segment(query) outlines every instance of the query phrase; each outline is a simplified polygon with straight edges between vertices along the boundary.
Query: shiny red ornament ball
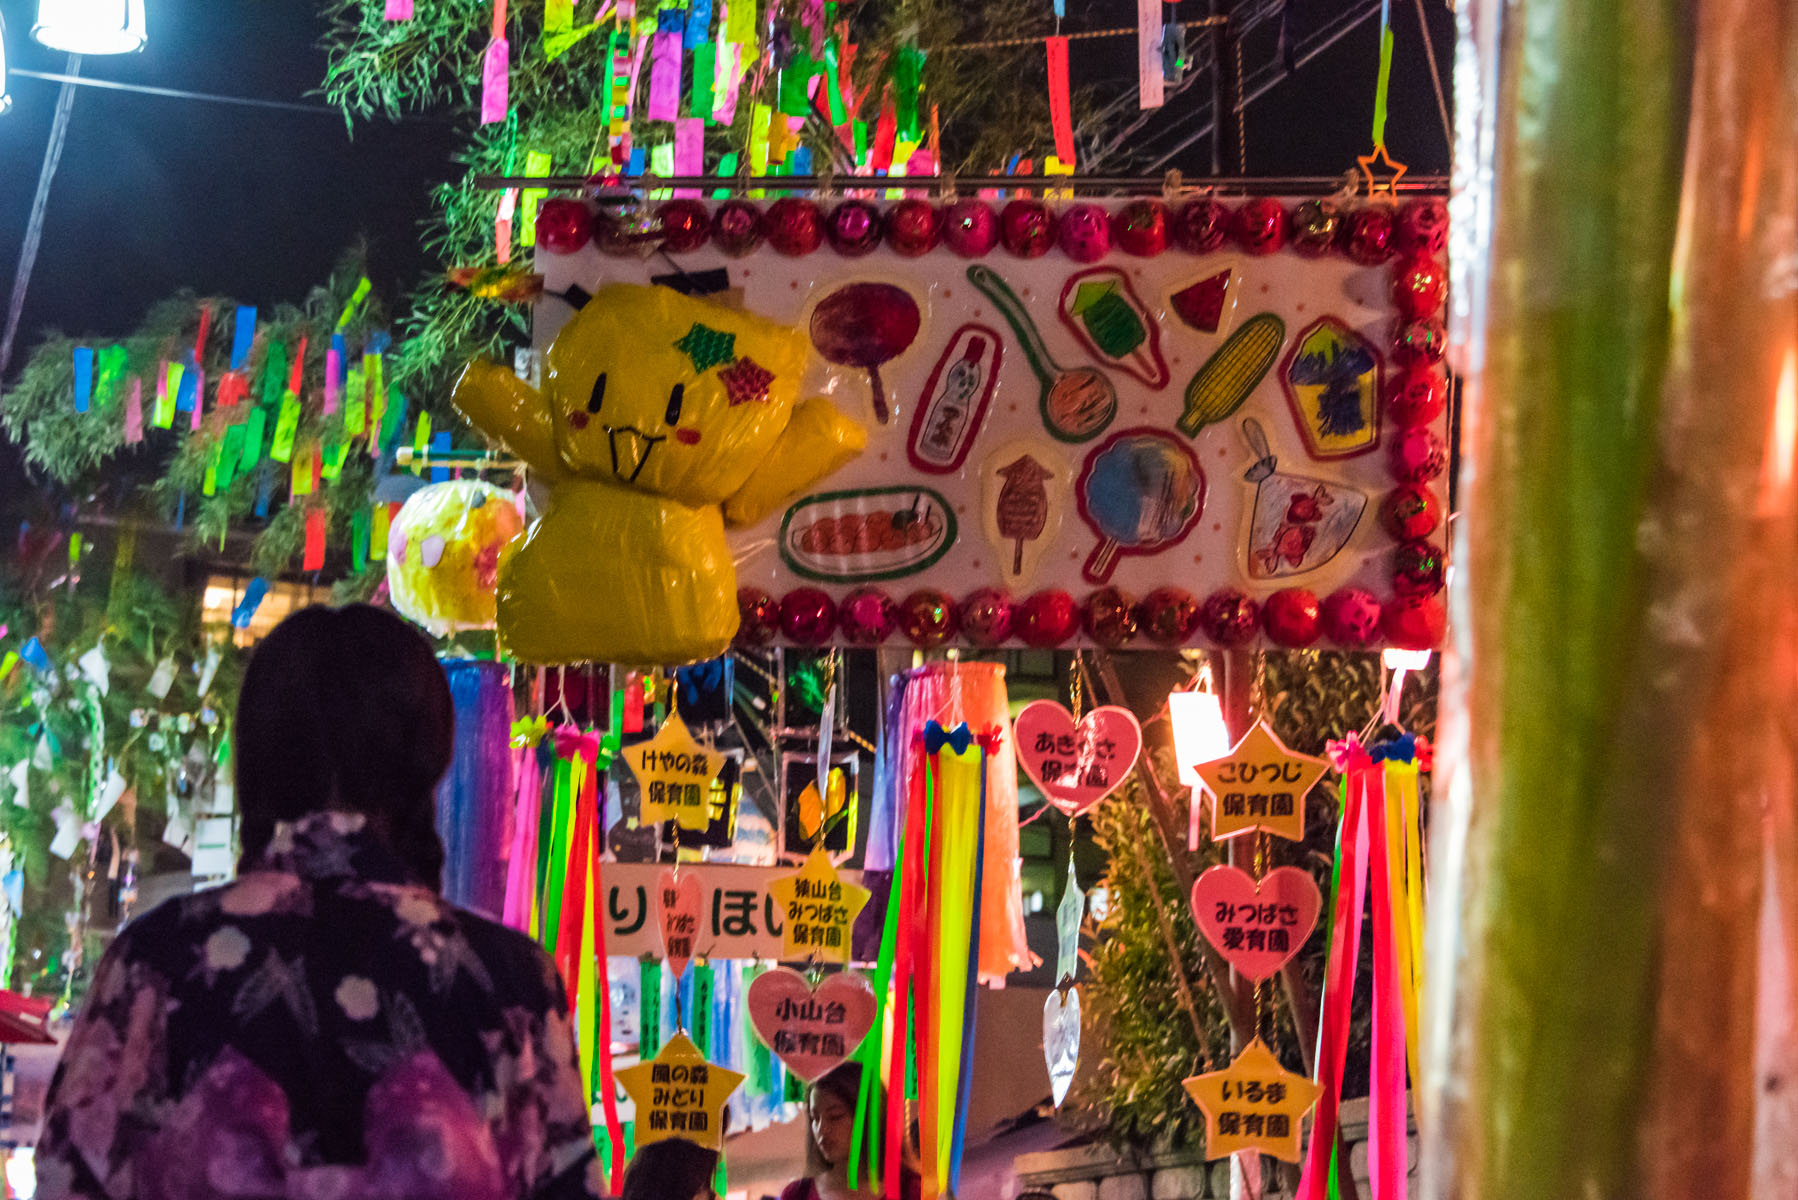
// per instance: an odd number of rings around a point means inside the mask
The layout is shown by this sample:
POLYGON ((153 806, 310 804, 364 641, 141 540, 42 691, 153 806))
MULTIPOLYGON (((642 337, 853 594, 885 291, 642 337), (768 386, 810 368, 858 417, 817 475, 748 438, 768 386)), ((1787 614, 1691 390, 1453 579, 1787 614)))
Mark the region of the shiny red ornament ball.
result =
POLYGON ((1253 640, 1259 626, 1260 612, 1258 603, 1245 593, 1235 588, 1225 588, 1213 592, 1203 603, 1200 609, 1200 624, 1211 641, 1223 646, 1240 645, 1253 640))
POLYGON ((732 199, 719 205, 712 217, 712 234, 714 242, 723 253, 732 257, 741 257, 754 251, 765 238, 764 216, 758 206, 749 201, 732 199))
POLYGON ((1060 216, 1058 228, 1058 241, 1063 252, 1076 262, 1091 263, 1103 258, 1109 252, 1111 239, 1109 219, 1104 209, 1095 204, 1079 203, 1070 206, 1060 216))
POLYGON ((838 627, 845 641, 856 646, 877 646, 892 634, 898 623, 898 608, 888 595, 878 588, 864 587, 853 591, 844 598, 838 609, 838 627))
POLYGON ((903 633, 914 645, 925 648, 942 645, 955 635, 959 627, 957 606, 952 599, 942 592, 932 589, 920 589, 907 596, 899 605, 899 624, 903 633))
POLYGON ((979 258, 989 254, 999 241, 999 220, 990 205, 980 199, 963 199, 948 205, 943 214, 942 241, 955 253, 964 258, 979 258))
POLYGON ((1393 232, 1393 246, 1400 254, 1439 257, 1447 252, 1449 228, 1449 215, 1446 203, 1438 198, 1412 200, 1399 210, 1393 232))
POLYGON ((1338 590, 1324 600, 1321 614, 1324 634, 1333 642, 1348 649, 1362 647, 1371 643, 1381 630, 1382 606, 1373 593, 1363 588, 1348 587, 1338 590))
POLYGON ((1411 429, 1429 425, 1441 416, 1447 406, 1448 384, 1445 374, 1440 368, 1424 366, 1396 373, 1388 387, 1386 414, 1392 422, 1402 428, 1411 429))
POLYGON ((1410 541, 1428 536, 1435 531, 1440 521, 1439 505, 1434 493, 1428 487, 1418 484, 1403 484, 1388 493, 1383 502, 1381 512, 1383 524, 1393 537, 1401 541, 1410 541))
POLYGON ((1015 199, 1006 204, 1001 214, 1001 239, 1006 249, 1015 256, 1022 258, 1035 258, 1046 254, 1057 241, 1057 222, 1055 216, 1042 202, 1031 199, 1015 199))
POLYGON ((845 257, 858 257, 868 254, 879 245, 883 232, 881 214, 873 204, 858 199, 850 199, 839 203, 828 215, 826 233, 833 249, 845 257))
POLYGON ((1287 212, 1277 199, 1270 197, 1257 197, 1247 201, 1236 210, 1232 218, 1231 232, 1240 248, 1253 255, 1270 255, 1281 249, 1288 241, 1290 221, 1287 212))
POLYGON ((544 201, 539 208, 536 223, 536 240, 538 245, 554 253, 563 254, 576 252, 586 246, 593 236, 593 218, 586 205, 577 199, 556 198, 544 201))
POLYGON ((1178 587, 1160 587, 1150 592, 1138 605, 1138 622, 1144 633, 1153 640, 1164 645, 1180 645, 1191 639, 1200 626, 1200 603, 1188 592, 1178 587))
POLYGON ((1310 645, 1318 639, 1322 630, 1321 605, 1315 593, 1303 588, 1290 588, 1277 591, 1269 596, 1263 607, 1262 620, 1269 637, 1278 645, 1293 648, 1302 648, 1310 645))
POLYGON ((1000 645, 1012 635, 1015 607, 1009 595, 1000 589, 984 588, 973 592, 962 601, 959 614, 961 630, 974 646, 988 648, 1000 645))
POLYGON ((1109 649, 1119 648, 1134 638, 1137 632, 1137 621, 1133 607, 1128 598, 1116 587, 1106 586, 1089 595, 1085 604, 1082 625, 1086 634, 1096 645, 1109 649))
POLYGON ((662 231, 662 248, 671 253, 689 253, 705 246, 711 232, 711 215, 701 201, 684 198, 669 200, 658 207, 657 215, 662 231))
POLYGON ((1363 265, 1378 265, 1386 261, 1392 252, 1393 218, 1390 210, 1382 206, 1369 206, 1357 210, 1349 215, 1342 241, 1343 248, 1350 259, 1363 265))
POLYGON ((739 589, 737 595, 740 623, 735 639, 736 645, 752 647, 764 646, 773 642, 780 630, 781 606, 771 595, 760 589, 746 586, 739 589))
POLYGON ((1386 637, 1394 646, 1404 649, 1433 649, 1440 645, 1446 631, 1446 610, 1439 596, 1431 595, 1398 596, 1384 607, 1381 624, 1386 637))
POLYGON ((1417 256, 1401 260, 1397 265, 1393 275, 1392 298, 1401 315, 1410 320, 1422 320, 1435 317, 1441 312, 1447 296, 1447 271, 1444 264, 1433 258, 1417 256))
POLYGON ((1427 319, 1400 323, 1395 333, 1392 360, 1401 367, 1432 366, 1442 362, 1446 354, 1447 336, 1445 328, 1439 320, 1427 319))
POLYGON ((1127 253, 1139 257, 1151 257, 1163 253, 1169 245, 1169 220, 1167 208, 1160 200, 1139 199, 1130 202, 1117 210, 1111 217, 1111 233, 1116 244, 1127 253))
POLYGON ((1416 428, 1405 431, 1392 441, 1388 454, 1389 469, 1394 478, 1402 483, 1425 483, 1442 475, 1448 464, 1448 449, 1443 440, 1428 428, 1416 428))
POLYGON ((1393 566, 1393 581, 1395 589, 1401 596, 1430 595, 1440 591, 1444 585, 1446 564, 1441 548, 1426 540, 1404 542, 1394 551, 1393 566))
POLYGON ((1201 254, 1215 252, 1223 246, 1229 234, 1231 226, 1231 214, 1227 207, 1214 198, 1205 197, 1190 201, 1182 206, 1175 215, 1172 224, 1172 234, 1175 244, 1189 253, 1201 254))
POLYGON ((817 645, 827 641, 835 626, 837 617, 836 605, 829 595, 821 589, 810 587, 801 587, 787 593, 780 602, 780 627, 783 634, 792 642, 803 645, 817 645))
POLYGON ((927 201, 919 198, 907 198, 898 202, 886 213, 885 232, 887 242, 897 254, 907 257, 919 257, 934 249, 940 240, 941 230, 941 219, 935 207, 927 201))
POLYGON ((1295 207, 1291 215, 1291 236, 1294 250, 1302 256, 1316 258, 1331 252, 1341 234, 1344 222, 1342 207, 1337 201, 1327 198, 1314 198, 1303 201, 1295 207))
POLYGON ((771 205, 764 217, 765 233, 770 244, 777 252, 793 257, 809 255, 817 250, 825 239, 826 218, 818 205, 810 201, 794 197, 784 197, 771 205))
POLYGON ((1014 617, 1013 628, 1018 637, 1030 646, 1041 649, 1052 648, 1063 644, 1078 631, 1080 623, 1079 606, 1067 592, 1057 589, 1045 589, 1028 596, 1018 608, 1014 617))

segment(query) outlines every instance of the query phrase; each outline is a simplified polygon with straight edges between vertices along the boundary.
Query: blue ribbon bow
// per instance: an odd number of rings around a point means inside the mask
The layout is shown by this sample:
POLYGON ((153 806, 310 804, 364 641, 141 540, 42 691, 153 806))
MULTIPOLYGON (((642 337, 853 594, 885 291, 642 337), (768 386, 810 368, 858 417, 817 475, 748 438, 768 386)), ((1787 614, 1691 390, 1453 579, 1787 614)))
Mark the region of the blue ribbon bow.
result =
POLYGON ((957 725, 951 730, 946 730, 940 723, 934 721, 927 723, 924 733, 924 742, 926 754, 935 754, 946 744, 952 747, 956 754, 965 754, 974 739, 969 726, 965 721, 957 725))

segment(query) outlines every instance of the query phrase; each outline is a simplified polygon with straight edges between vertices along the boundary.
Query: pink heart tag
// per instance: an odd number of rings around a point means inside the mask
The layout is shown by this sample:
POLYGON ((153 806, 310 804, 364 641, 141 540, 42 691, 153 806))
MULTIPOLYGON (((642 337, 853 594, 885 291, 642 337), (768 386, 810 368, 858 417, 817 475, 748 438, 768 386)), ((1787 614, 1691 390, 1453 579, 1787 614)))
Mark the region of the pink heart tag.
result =
POLYGON ((1054 701, 1040 700, 1025 705, 1013 722, 1018 758, 1029 777, 1057 809, 1071 817, 1081 814, 1123 784, 1142 749, 1142 730, 1131 711, 1117 706, 1101 706, 1086 713, 1077 724, 1068 710, 1054 701))
POLYGON ((823 1076, 857 1050, 873 1024, 877 1005, 873 990, 865 976, 852 972, 837 973, 824 978, 814 991, 800 972, 777 966, 757 976, 746 991, 750 1021, 757 1034, 791 1072, 809 1083, 823 1076))
POLYGON ((1273 975, 1300 950, 1315 926, 1323 900, 1312 877, 1300 868, 1288 866, 1269 871, 1257 887, 1255 879, 1245 871, 1221 864, 1206 871, 1195 881, 1191 899, 1195 918, 1203 934, 1238 972, 1257 982, 1273 975))
POLYGON ((666 965, 674 979, 678 980, 695 953, 702 908, 701 884, 697 874, 690 872, 680 877, 673 868, 662 872, 658 888, 660 921, 666 965))

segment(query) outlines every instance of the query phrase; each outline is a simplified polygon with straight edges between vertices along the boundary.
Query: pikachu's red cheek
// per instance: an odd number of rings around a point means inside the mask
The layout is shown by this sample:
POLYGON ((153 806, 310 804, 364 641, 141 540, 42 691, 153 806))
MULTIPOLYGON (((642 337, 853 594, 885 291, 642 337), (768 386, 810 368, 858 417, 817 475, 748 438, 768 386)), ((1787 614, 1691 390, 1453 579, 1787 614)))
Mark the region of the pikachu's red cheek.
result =
POLYGON ((579 410, 575 410, 568 415, 568 422, 575 430, 583 429, 588 425, 589 417, 587 413, 579 410))
POLYGON ((695 445, 701 440, 701 434, 699 430, 691 428, 678 428, 675 432, 675 439, 684 445, 695 445))

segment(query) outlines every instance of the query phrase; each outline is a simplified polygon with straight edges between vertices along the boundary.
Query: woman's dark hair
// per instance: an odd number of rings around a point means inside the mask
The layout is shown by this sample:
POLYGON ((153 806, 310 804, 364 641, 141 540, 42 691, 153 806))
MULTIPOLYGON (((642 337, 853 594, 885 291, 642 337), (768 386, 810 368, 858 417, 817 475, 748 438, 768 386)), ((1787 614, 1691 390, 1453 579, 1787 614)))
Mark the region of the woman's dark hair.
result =
POLYGON ((371 830, 427 885, 440 888, 444 851, 435 828, 435 787, 452 760, 455 716, 447 680, 426 638, 398 616, 359 603, 339 608, 312 606, 291 614, 254 649, 242 682, 234 731, 237 791, 243 814, 242 843, 246 860, 265 850, 277 824, 329 809, 364 814, 371 830))
POLYGON ((703 1190, 709 1190, 718 1163, 718 1153, 682 1139, 670 1138, 637 1148, 628 1165, 623 1178, 620 1200, 691 1200, 703 1190))

